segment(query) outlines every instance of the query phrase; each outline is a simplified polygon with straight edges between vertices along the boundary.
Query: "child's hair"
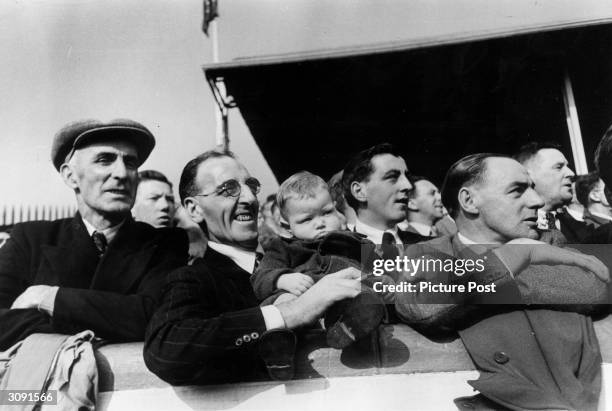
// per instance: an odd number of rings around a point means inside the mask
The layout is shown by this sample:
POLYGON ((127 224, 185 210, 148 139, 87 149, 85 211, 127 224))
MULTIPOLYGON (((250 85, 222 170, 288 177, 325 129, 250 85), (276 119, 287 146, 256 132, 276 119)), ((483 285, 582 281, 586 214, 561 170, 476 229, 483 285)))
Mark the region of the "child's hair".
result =
POLYGON ((322 178, 307 171, 300 171, 287 178, 281 185, 277 194, 276 200, 277 204, 280 209, 281 216, 288 221, 288 217, 286 213, 286 206, 289 199, 299 199, 315 197, 318 190, 323 189, 329 191, 328 185, 322 178))

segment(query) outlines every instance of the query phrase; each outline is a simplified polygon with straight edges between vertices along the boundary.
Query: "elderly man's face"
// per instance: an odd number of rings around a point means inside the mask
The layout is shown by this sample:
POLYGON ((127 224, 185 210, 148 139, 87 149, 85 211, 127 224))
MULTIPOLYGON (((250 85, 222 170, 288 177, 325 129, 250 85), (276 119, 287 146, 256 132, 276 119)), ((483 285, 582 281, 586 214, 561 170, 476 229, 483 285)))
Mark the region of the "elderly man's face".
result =
POLYGON ((401 157, 397 157, 391 154, 381 154, 373 157, 371 161, 373 168, 373 172, 367 181, 361 183, 365 189, 367 205, 367 211, 370 215, 378 220, 383 225, 390 227, 400 222, 405 219, 409 192, 413 188, 408 178, 408 170, 405 162, 401 157))
POLYGON ((95 215, 104 217, 115 216, 123 217, 130 212, 134 201, 137 179, 137 168, 139 164, 137 150, 133 144, 121 141, 114 141, 110 142, 97 142, 76 150, 71 160, 60 169, 66 183, 76 191, 80 211, 84 217, 91 221, 95 215))
POLYGON ((535 188, 545 202, 546 206, 550 209, 554 209, 571 202, 573 194, 572 184, 572 180, 575 174, 568 166, 568 162, 564 155, 557 149, 548 148, 539 150, 536 156, 527 163, 526 166, 535 184, 535 188))
POLYGON ((534 185, 526 169, 517 161, 506 158, 494 157, 486 160, 487 164, 483 181, 474 185, 472 189, 474 193, 474 203, 478 210, 478 217, 488 230, 491 243, 503 243, 518 238, 526 238, 537 239, 539 235, 536 229, 537 223, 537 210, 544 204, 541 198, 535 190, 534 185))
POLYGON ((258 203, 256 195, 245 183, 251 176, 243 165, 231 157, 219 157, 210 159, 200 164, 195 178, 201 194, 211 194, 204 196, 195 196, 201 210, 201 215, 207 226, 210 240, 220 243, 235 246, 249 250, 255 250, 258 236, 257 227, 258 203), (240 183, 241 191, 239 197, 233 197, 219 190, 228 180, 235 180, 240 183))
POLYGON ((433 223, 442 218, 444 214, 444 209, 442 204, 440 191, 438 189, 434 184, 427 180, 419 180, 414 183, 414 191, 408 204, 410 209, 417 212, 422 215, 433 223))
POLYGON ((135 220, 147 223, 157 228, 171 226, 175 211, 175 201, 171 186, 163 181, 155 180, 143 180, 138 184, 135 203, 132 211, 135 220))

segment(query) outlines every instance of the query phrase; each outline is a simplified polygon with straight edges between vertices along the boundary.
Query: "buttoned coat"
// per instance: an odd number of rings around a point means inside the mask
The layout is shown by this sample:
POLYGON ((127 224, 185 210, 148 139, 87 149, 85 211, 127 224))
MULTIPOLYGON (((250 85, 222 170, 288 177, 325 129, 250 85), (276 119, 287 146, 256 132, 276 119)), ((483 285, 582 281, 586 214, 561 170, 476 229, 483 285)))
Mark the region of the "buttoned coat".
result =
POLYGON ((238 266, 228 257, 209 247, 201 259, 196 259, 191 266, 178 269, 168 275, 160 306, 153 316, 146 332, 144 357, 147 367, 162 379, 174 385, 187 384, 207 384, 268 378, 264 365, 257 353, 257 342, 266 330, 264 318, 251 285, 250 274, 238 266))
POLYGON ((144 223, 135 222, 129 217, 122 225, 103 256, 99 257, 98 252, 78 212, 75 217, 53 221, 40 221, 18 224, 13 228, 11 238, 0 251, 0 350, 6 349, 18 341, 33 333, 59 333, 72 334, 87 329, 91 330, 99 337, 113 341, 143 341, 146 325, 157 303, 165 275, 176 267, 186 264, 187 256, 187 238, 184 232, 178 229, 156 229, 144 223), (16 298, 31 285, 59 286, 52 316, 34 309, 9 309, 16 298))

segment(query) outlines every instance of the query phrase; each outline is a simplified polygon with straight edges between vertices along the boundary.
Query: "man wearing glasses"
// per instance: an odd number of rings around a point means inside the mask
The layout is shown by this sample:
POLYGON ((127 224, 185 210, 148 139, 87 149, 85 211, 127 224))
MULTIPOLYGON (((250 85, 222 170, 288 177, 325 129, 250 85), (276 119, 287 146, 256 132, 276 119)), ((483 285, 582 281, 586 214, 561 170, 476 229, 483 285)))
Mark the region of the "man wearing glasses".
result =
POLYGON ((295 348, 295 336, 289 330, 315 322, 334 302, 357 295, 360 291, 360 272, 352 268, 328 275, 295 300, 276 306, 259 307, 250 282, 250 277, 257 263, 257 223, 259 183, 231 153, 208 151, 190 161, 183 170, 179 186, 179 193, 187 213, 208 234, 209 244, 203 258, 195 261, 192 266, 181 268, 169 274, 163 293, 162 302, 152 319, 146 332, 144 358, 148 367, 161 378, 173 384, 201 384, 227 382, 266 378, 266 368, 272 378, 287 379, 292 377, 292 354, 295 348))

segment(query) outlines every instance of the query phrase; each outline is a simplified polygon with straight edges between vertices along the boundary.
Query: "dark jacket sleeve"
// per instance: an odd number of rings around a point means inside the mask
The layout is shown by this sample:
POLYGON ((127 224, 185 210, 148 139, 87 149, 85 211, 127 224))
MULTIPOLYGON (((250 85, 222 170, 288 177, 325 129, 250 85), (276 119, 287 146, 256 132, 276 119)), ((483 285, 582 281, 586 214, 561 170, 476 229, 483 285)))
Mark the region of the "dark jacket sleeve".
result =
POLYGON ((14 228, 8 241, 0 250, 0 350, 5 350, 18 341, 33 333, 50 333, 53 329, 49 316, 34 309, 10 309, 13 302, 29 285, 30 279, 30 269, 29 264, 30 260, 25 249, 27 249, 27 242, 23 233, 22 225, 17 224, 14 228))
POLYGON ((145 329, 159 301, 164 281, 168 273, 181 266, 186 265, 188 256, 188 241, 185 231, 178 229, 156 230, 156 245, 145 269, 145 274, 132 293, 126 295, 108 291, 60 287, 56 296, 54 311, 51 321, 52 325, 57 332, 72 334, 85 329, 95 330, 96 336, 117 342, 128 341, 140 341, 144 339, 145 329))
POLYGON ((278 291, 276 283, 279 277, 284 274, 295 272, 295 268, 292 265, 291 257, 289 248, 285 241, 279 238, 274 238, 270 243, 269 247, 263 257, 256 271, 251 278, 251 282, 256 296, 261 302, 278 291))
POLYGON ((147 367, 162 379, 172 384, 214 383, 248 379, 258 367, 258 358, 254 353, 256 342, 266 329, 262 312, 259 307, 248 308, 236 311, 224 312, 222 307, 227 307, 228 301, 219 301, 224 297, 216 291, 223 286, 216 283, 214 278, 205 272, 197 272, 191 267, 185 267, 177 270, 169 275, 164 291, 160 307, 155 313, 147 329, 145 340, 144 357, 147 367))

